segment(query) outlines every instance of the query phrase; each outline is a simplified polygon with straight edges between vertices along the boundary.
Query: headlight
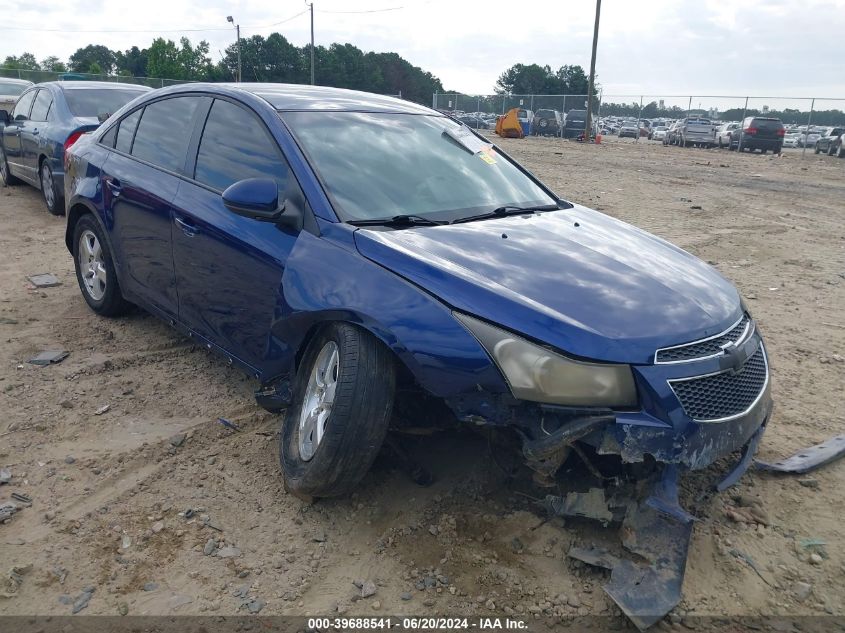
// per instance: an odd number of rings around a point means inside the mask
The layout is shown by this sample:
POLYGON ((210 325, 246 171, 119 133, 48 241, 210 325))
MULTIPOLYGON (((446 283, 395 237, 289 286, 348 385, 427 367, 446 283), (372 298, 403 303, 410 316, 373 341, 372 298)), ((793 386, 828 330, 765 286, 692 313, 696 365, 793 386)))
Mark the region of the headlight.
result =
POLYGON ((456 318, 475 336, 495 361, 507 380, 514 397, 528 401, 575 406, 631 407, 637 405, 637 396, 632 371, 628 365, 587 363, 570 359, 527 341, 511 333, 464 314, 453 313, 456 318))

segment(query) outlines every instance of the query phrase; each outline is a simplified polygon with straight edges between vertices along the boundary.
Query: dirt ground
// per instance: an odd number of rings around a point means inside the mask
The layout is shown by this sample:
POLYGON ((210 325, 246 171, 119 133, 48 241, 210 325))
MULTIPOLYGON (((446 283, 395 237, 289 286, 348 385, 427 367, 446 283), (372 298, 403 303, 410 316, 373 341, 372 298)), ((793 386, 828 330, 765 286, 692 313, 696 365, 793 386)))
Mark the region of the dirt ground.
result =
MULTIPOLYGON (((552 624, 564 616, 602 614, 623 627, 619 611, 601 589, 608 576, 566 558, 568 547, 616 540, 614 529, 547 518, 500 473, 484 442, 469 432, 417 440, 412 452, 437 478, 431 487, 418 487, 391 460, 379 460, 353 497, 307 504, 285 493, 276 456, 279 419, 254 405, 253 382, 144 312, 113 320, 93 316, 81 297, 63 240, 64 219, 48 215, 36 190, 23 186, 0 189, 0 465, 10 468, 13 480, 0 488, 0 504, 17 491, 33 499, 0 529, 0 614, 71 614, 75 602, 81 614, 367 614, 520 615, 552 624), (57 347, 71 352, 61 364, 41 368, 25 362, 37 352, 57 347), (62 285, 42 290, 31 289, 25 275, 52 271, 62 285), (376 594, 361 600, 356 578, 375 582, 376 594), (237 424, 239 433, 216 422, 221 416, 237 424)), ((779 158, 609 140, 596 147, 555 139, 501 140, 502 145, 563 197, 590 206, 666 238, 713 264, 739 287, 767 339, 777 408, 759 452, 771 461, 842 432, 845 427, 845 229, 845 161, 789 151, 779 158)), ((735 489, 717 496, 701 492, 729 467, 726 461, 690 478, 684 489, 684 505, 697 516, 681 604, 659 628, 694 627, 696 615, 842 615, 845 610, 845 526, 841 514, 845 476, 845 460, 804 478, 748 472, 735 489), (759 499, 758 520, 736 521, 731 492, 759 499)))

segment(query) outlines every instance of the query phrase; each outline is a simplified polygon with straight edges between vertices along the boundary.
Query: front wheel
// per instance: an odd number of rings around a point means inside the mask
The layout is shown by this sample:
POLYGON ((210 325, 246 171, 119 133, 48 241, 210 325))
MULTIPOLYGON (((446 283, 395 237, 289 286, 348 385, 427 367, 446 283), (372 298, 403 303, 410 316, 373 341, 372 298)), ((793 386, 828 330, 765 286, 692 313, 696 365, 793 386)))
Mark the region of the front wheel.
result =
POLYGON ((391 352, 370 334, 350 324, 334 323, 324 329, 309 345, 298 370, 292 407, 286 413, 280 440, 280 459, 287 489, 299 497, 331 497, 344 495, 352 490, 366 474, 382 446, 391 416, 395 389, 395 369, 391 352))
POLYGON ((845 158, 845 143, 841 143, 836 154, 838 158, 845 158))
POLYGON ((57 192, 52 170, 47 160, 43 160, 40 171, 40 179, 42 194, 47 208, 50 213, 54 215, 64 215, 64 204, 62 196, 57 192))
POLYGON ((818 143, 816 143, 814 147, 814 154, 818 155, 821 152, 820 147, 818 143))

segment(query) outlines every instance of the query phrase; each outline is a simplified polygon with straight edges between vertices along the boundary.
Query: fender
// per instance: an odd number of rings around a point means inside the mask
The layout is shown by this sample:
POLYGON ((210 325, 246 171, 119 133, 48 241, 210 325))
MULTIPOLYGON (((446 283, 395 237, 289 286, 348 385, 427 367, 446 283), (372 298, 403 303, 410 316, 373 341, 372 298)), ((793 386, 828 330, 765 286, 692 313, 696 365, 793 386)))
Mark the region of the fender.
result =
POLYGON ((297 359, 321 324, 333 321, 346 321, 362 327, 383 342, 407 368, 419 385, 433 396, 443 398, 480 390, 496 393, 510 393, 498 369, 476 339, 453 317, 450 308, 422 289, 381 266, 360 256, 351 244, 352 226, 326 222, 321 239, 303 231, 287 262, 281 286, 280 309, 271 329, 267 364, 261 368, 263 384, 287 383, 295 373, 297 359), (345 277, 359 280, 355 284, 338 285, 335 273, 343 269, 345 277))

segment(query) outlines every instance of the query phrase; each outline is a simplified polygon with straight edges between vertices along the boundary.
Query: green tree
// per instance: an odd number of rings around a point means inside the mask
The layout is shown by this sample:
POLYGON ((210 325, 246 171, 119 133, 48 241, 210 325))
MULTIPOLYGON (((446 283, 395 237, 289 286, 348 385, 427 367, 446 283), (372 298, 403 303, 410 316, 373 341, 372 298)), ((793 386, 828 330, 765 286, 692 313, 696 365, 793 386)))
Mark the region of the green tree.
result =
POLYGON ((34 55, 30 53, 26 52, 18 56, 10 55, 6 57, 3 66, 6 68, 11 68, 27 70, 40 70, 41 68, 34 55))
POLYGON ((90 45, 79 49, 69 57, 69 66, 72 71, 83 73, 101 73, 110 74, 115 71, 116 57, 115 53, 105 46, 101 45, 90 45), (96 65, 98 71, 91 69, 96 65))
POLYGON ((147 74, 147 49, 140 49, 136 46, 134 46, 124 52, 117 51, 115 54, 116 60, 116 64, 119 74, 127 74, 137 77, 145 77, 147 74))
POLYGON ((65 63, 59 60, 59 58, 55 56, 48 56, 41 61, 40 65, 42 70, 62 73, 67 71, 67 67, 65 63))

